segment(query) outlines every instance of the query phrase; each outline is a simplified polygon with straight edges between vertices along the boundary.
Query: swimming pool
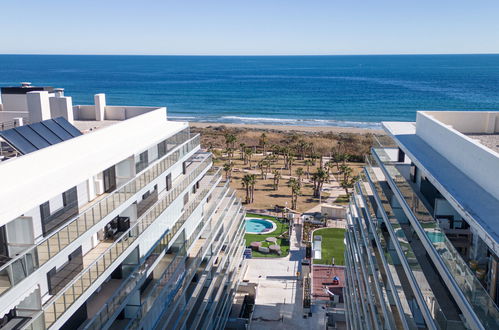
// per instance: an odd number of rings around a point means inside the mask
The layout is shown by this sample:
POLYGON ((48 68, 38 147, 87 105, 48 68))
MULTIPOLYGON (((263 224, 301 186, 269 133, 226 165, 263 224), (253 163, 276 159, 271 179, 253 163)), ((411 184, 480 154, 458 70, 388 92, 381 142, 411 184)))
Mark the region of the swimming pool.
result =
POLYGON ((245 224, 246 233, 255 234, 264 234, 272 232, 276 229, 276 226, 272 221, 263 219, 253 218, 247 218, 245 224))

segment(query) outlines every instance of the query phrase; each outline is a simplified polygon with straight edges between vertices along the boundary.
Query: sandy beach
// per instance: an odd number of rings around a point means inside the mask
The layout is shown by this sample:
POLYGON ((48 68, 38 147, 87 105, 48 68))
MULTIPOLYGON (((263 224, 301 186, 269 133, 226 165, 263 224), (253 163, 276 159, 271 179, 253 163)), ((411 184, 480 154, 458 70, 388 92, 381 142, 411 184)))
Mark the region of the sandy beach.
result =
POLYGON ((361 128, 351 127, 325 126, 318 126, 314 127, 308 126, 275 125, 261 124, 228 124, 222 123, 190 122, 191 127, 203 129, 204 128, 211 128, 220 127, 244 129, 268 131, 281 132, 288 132, 293 131, 311 133, 348 133, 365 134, 369 133, 374 134, 385 134, 382 129, 361 128))

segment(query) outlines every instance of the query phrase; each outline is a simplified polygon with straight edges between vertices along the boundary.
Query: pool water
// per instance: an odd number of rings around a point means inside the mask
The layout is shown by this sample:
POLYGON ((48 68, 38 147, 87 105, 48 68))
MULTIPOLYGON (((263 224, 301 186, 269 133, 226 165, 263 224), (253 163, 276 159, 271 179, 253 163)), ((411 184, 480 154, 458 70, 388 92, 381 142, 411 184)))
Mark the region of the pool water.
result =
POLYGON ((245 228, 247 233, 261 233, 266 231, 270 231, 273 227, 273 226, 272 222, 264 219, 248 218, 250 219, 246 219, 245 228))
POLYGON ((427 232, 427 235, 432 243, 439 243, 444 241, 444 234, 437 232, 427 232))

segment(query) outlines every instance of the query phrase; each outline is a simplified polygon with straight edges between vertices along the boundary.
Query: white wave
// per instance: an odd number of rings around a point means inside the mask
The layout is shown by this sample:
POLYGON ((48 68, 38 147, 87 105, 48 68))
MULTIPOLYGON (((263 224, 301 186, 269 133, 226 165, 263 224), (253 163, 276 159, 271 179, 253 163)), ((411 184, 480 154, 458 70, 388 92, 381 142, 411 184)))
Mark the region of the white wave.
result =
POLYGON ((270 123, 275 124, 301 126, 329 126, 348 127, 371 128, 381 128, 381 124, 377 122, 347 121, 322 119, 297 119, 283 118, 261 117, 228 116, 223 116, 216 118, 196 118, 196 120, 208 122, 237 123, 267 124, 270 123))

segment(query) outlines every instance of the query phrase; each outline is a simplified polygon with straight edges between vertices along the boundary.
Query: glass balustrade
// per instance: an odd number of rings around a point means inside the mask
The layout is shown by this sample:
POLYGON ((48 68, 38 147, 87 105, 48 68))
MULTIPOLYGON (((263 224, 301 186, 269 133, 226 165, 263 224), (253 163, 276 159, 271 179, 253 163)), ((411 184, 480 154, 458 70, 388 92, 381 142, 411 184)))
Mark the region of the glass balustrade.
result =
MULTIPOLYGON (((175 298, 171 297, 166 297, 166 295, 172 295, 176 291, 175 287, 181 284, 176 281, 170 281, 171 278, 175 278, 171 274, 176 273, 174 265, 170 264, 167 268, 162 276, 153 289, 150 294, 142 299, 141 313, 137 316, 141 317, 145 316, 151 309, 159 297, 164 304, 165 299, 166 299, 175 301, 179 296, 178 291, 175 295, 175 298)), ((212 245, 211 240, 218 231, 219 230, 212 230, 206 239, 204 244, 198 250, 195 255, 190 258, 187 264, 187 273, 184 269, 185 276, 181 277, 185 280, 190 281, 190 279, 198 269, 203 259, 204 253, 209 246, 212 245)), ((217 229, 222 224, 227 215, 235 215, 241 208, 241 204, 234 204, 236 201, 235 195, 232 195, 226 207, 214 218, 211 221, 217 225, 217 229), (236 212, 227 213, 235 205, 237 206, 236 212)), ((186 249, 190 248, 186 244, 186 249)))
MULTIPOLYGON (((428 327, 435 327, 434 323, 441 319, 440 315, 445 315, 436 299, 425 273, 416 256, 411 244, 412 238, 410 240, 406 235, 406 231, 402 226, 399 220, 395 215, 388 197, 377 179, 372 166, 368 158, 368 163, 366 167, 366 172, 373 189, 376 191, 376 195, 379 200, 382 213, 386 219, 385 224, 388 230, 389 235, 401 262, 401 267, 407 268, 410 272, 406 272, 409 281, 418 285, 412 285, 415 297, 419 297, 418 304, 425 319, 428 327)), ((445 329, 448 326, 444 324, 438 324, 445 329)))
MULTIPOLYGON (((128 200, 153 180, 163 173, 172 166, 180 159, 200 145, 200 139, 199 134, 185 141, 178 141, 182 144, 162 159, 154 163, 150 168, 115 191, 105 198, 97 202, 91 206, 66 225, 62 227, 41 242, 26 251, 0 268, 0 276, 3 280, 0 289, 0 295, 19 283, 27 277, 96 224, 111 212, 128 200)), ((182 137, 188 137, 183 131, 176 134, 182 137)))
MULTIPOLYGON (((147 269, 154 263, 152 261, 143 264, 142 266, 137 268, 117 290, 115 295, 107 302, 83 329, 101 329, 104 324, 108 321, 122 304, 128 295, 137 287, 137 283, 144 280, 147 269)), ((211 189, 221 178, 221 169, 218 170, 209 176, 202 179, 199 185, 205 188, 198 192, 198 196, 191 203, 183 214, 175 224, 173 228, 168 231, 159 241, 155 251, 158 254, 168 247, 170 242, 179 231, 181 227, 206 196, 211 189)), ((172 261, 178 263, 180 259, 178 256, 183 254, 179 250, 172 261)), ((224 187, 228 190, 228 182, 226 182, 224 187)), ((185 247, 180 250, 186 250, 185 247)))
POLYGON ((373 153, 384 172, 386 177, 398 191, 406 205, 411 211, 420 232, 425 235, 426 242, 433 246, 435 252, 443 262, 466 299, 484 327, 490 329, 499 328, 499 311, 497 306, 459 253, 452 244, 430 212, 427 208, 425 203, 415 191, 413 187, 400 172, 396 162, 390 161, 390 157, 386 153, 383 148, 374 148, 373 153))
POLYGON ((211 156, 198 163, 199 165, 190 171, 174 188, 169 191, 157 202, 141 217, 137 221, 134 225, 121 235, 119 239, 115 242, 78 276, 63 289, 59 294, 52 298, 43 306, 41 314, 28 323, 27 328, 37 321, 38 317, 43 317, 46 329, 52 326, 57 319, 91 286, 93 282, 97 280, 134 242, 166 209, 185 190, 206 168, 210 166, 212 161, 211 156))

